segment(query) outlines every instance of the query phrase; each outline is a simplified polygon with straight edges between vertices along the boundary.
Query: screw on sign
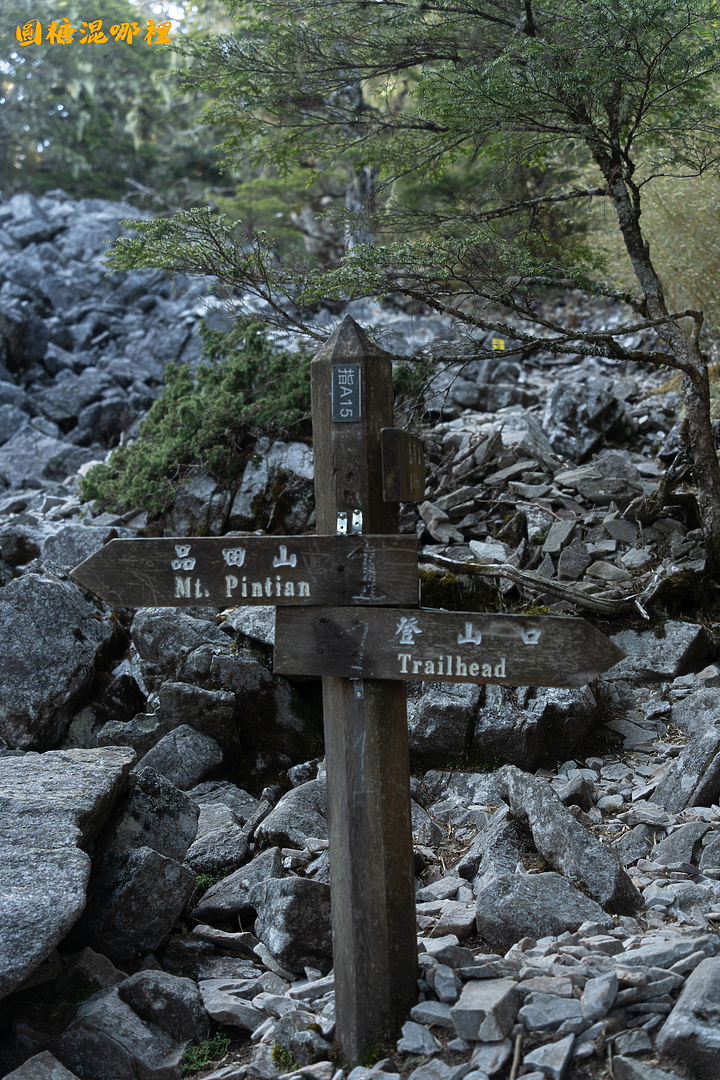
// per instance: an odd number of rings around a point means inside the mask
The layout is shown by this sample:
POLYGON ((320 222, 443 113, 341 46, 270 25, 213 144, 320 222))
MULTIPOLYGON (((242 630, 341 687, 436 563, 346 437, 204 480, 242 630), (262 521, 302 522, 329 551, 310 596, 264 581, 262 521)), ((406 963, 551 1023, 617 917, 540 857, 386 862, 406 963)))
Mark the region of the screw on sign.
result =
POLYGON ((333 944, 338 1044, 346 1059, 353 1063, 385 1036, 398 1032, 417 996, 417 953, 405 680, 431 678, 435 681, 506 683, 512 685, 576 686, 589 682, 625 654, 583 620, 566 617, 533 617, 435 611, 419 608, 416 539, 398 535, 398 502, 424 497, 424 464, 420 439, 393 428, 392 360, 347 316, 316 356, 311 365, 317 536, 114 540, 72 571, 76 581, 119 606, 276 604, 275 672, 322 676, 331 861, 333 944))

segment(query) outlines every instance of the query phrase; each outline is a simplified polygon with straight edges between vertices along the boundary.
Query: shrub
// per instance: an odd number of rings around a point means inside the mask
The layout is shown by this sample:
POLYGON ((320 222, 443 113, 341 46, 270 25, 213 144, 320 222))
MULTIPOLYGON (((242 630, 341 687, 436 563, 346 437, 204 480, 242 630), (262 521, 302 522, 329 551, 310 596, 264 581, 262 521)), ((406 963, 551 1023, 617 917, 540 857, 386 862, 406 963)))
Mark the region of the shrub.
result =
POLYGON ((85 500, 95 499, 118 512, 140 507, 156 517, 170 507, 179 485, 192 466, 202 466, 215 476, 231 484, 239 478, 255 437, 260 431, 303 436, 310 434, 310 407, 309 354, 274 351, 261 324, 240 321, 228 334, 202 327, 203 361, 195 368, 170 363, 165 370, 165 388, 140 425, 139 438, 130 445, 113 450, 109 463, 95 466, 81 482, 81 497, 85 500))

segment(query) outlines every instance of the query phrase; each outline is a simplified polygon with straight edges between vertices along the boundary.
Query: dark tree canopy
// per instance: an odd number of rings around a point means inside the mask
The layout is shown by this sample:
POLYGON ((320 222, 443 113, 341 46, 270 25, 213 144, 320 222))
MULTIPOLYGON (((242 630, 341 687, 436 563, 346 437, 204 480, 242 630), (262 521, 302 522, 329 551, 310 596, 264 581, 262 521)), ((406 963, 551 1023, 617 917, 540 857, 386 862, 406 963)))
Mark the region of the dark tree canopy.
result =
POLYGON ((144 189, 162 190, 175 206, 184 205, 188 189, 201 193, 206 185, 218 182, 219 173, 212 154, 213 132, 199 123, 198 115, 208 96, 189 89, 176 97, 177 86, 168 78, 179 66, 178 57, 156 39, 180 37, 179 24, 175 22, 168 34, 148 33, 151 19, 157 29, 165 20, 145 2, 134 4, 126 0, 94 0, 89 9, 73 0, 6 0, 0 34, 0 137, 5 132, 6 177, 0 186, 37 192, 63 186, 70 194, 120 198, 144 189), (83 20, 101 21, 95 41, 83 27, 83 20), (29 45, 17 40, 17 32, 29 24, 32 33, 29 45), (61 27, 76 27, 71 41, 62 42, 61 27), (125 24, 136 30, 110 30, 125 24), (40 44, 34 41, 40 23, 40 44))

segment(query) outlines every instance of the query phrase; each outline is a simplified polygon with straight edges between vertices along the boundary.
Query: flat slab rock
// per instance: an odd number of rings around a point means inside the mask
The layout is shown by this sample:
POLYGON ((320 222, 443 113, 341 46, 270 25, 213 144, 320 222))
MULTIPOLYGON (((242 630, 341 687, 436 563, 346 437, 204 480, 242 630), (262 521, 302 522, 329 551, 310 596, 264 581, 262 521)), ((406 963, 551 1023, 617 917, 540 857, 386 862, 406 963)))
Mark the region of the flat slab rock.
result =
POLYGON ((135 753, 127 748, 78 749, 0 758, 0 999, 16 989, 50 954, 80 916, 85 906, 91 860, 83 849, 105 823, 125 783, 125 779, 135 761, 135 753))

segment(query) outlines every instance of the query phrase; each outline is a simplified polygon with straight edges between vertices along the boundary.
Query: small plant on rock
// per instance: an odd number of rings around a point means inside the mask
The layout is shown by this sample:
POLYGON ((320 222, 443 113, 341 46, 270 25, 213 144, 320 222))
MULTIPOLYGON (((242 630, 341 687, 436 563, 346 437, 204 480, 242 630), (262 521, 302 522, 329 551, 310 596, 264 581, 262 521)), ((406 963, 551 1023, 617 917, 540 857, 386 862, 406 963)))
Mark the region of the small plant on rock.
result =
POLYGON ((195 1072, 222 1059, 227 1052, 230 1044, 230 1037, 218 1031, 212 1039, 203 1042, 197 1046, 191 1046, 186 1049, 183 1056, 182 1069, 183 1074, 195 1072))
POLYGON ((295 1071, 299 1067, 291 1051, 285 1048, 276 1040, 272 1043, 271 1053, 272 1061, 281 1074, 295 1071))

